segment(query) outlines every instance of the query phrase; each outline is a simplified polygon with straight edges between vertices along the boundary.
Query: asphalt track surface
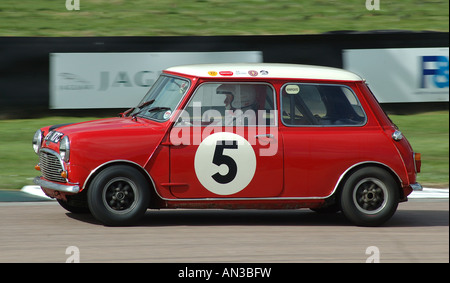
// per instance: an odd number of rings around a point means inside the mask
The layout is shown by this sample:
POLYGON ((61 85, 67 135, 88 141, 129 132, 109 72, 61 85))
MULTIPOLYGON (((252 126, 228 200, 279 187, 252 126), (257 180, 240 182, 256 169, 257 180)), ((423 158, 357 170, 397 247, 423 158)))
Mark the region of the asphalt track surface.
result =
POLYGON ((356 227, 349 223, 342 214, 318 214, 307 209, 295 210, 148 210, 145 216, 135 227, 107 227, 100 224, 89 214, 73 214, 66 211, 54 201, 34 202, 0 202, 0 262, 51 262, 62 263, 76 259, 83 263, 92 262, 225 263, 268 263, 339 262, 363 263, 375 256, 381 263, 394 262, 418 263, 429 262, 449 262, 449 203, 448 199, 412 199, 405 203, 401 203, 395 215, 383 227, 356 227))

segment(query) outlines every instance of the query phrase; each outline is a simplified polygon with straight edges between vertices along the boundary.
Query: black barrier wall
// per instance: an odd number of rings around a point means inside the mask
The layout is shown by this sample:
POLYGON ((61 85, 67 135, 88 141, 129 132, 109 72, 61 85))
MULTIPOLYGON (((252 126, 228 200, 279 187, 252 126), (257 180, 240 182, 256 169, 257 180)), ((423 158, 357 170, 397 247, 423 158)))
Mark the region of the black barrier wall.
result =
MULTIPOLYGON (((208 52, 231 51, 263 51, 264 62, 308 64, 337 67, 342 67, 342 49, 390 48, 449 47, 449 32, 415 32, 393 31, 374 31, 372 32, 336 32, 314 35, 258 36, 220 36, 198 37, 82 37, 78 38, 0 37, 0 117, 17 117, 24 118, 42 116, 49 112, 49 53, 80 52, 208 52)), ((94 110, 84 111, 92 115, 94 110)), ((448 108, 448 101, 444 107, 448 108)))

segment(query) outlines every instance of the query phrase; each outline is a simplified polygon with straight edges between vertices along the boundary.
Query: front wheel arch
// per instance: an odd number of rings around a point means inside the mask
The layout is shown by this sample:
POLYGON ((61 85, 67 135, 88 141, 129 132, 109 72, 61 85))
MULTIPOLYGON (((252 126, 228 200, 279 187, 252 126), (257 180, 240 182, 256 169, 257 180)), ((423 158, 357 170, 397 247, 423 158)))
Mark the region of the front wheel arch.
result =
POLYGON ((86 179, 82 187, 82 191, 88 190, 89 187, 92 181, 95 177, 97 175, 103 170, 109 167, 114 166, 122 165, 129 166, 134 168, 142 174, 147 180, 149 184, 151 193, 151 203, 148 207, 159 207, 157 200, 160 199, 155 189, 155 184, 152 177, 150 175, 143 167, 136 163, 128 160, 115 160, 104 163, 93 170, 91 172, 86 179))
POLYGON ((154 188, 154 184, 153 180, 149 174, 143 167, 136 163, 132 161, 126 160, 112 160, 107 162, 100 165, 91 171, 84 183, 81 191, 86 190, 88 189, 90 184, 97 174, 103 170, 107 168, 112 166, 123 165, 132 167, 139 171, 148 181, 151 185, 153 189, 154 188))

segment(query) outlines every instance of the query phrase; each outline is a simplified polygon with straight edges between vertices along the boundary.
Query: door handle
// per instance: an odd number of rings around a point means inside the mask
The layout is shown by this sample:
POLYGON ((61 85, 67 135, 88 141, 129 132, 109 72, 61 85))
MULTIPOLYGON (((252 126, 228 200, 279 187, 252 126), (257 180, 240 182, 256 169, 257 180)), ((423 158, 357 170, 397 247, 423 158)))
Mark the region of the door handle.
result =
POLYGON ((268 138, 274 138, 273 134, 262 134, 260 135, 256 135, 255 138, 265 137, 268 138))

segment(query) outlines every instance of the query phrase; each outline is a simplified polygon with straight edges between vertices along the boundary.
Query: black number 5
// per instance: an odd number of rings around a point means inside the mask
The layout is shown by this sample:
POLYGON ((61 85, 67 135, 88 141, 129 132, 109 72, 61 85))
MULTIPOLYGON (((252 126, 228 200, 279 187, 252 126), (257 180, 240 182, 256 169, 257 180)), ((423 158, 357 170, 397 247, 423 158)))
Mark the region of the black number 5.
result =
POLYGON ((213 160, 212 162, 216 165, 221 166, 219 165, 225 164, 229 169, 227 174, 223 175, 218 172, 211 176, 217 182, 221 184, 225 184, 229 183, 235 179, 237 172, 237 165, 233 158, 227 155, 223 154, 224 149, 238 149, 237 141, 227 141, 223 140, 221 141, 217 141, 215 150, 213 160))

